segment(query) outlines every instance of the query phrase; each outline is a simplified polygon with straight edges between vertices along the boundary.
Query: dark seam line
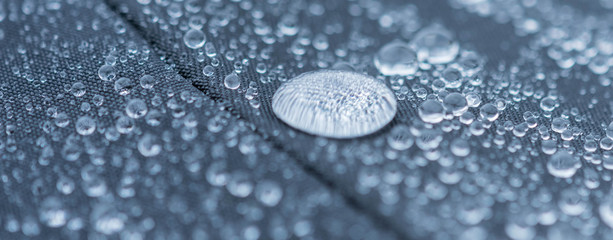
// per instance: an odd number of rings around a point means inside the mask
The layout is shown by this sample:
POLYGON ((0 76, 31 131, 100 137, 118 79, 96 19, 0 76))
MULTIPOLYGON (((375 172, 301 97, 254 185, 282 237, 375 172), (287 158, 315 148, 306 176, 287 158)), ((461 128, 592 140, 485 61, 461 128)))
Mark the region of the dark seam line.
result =
MULTIPOLYGON (((297 160, 300 159, 295 151, 284 149, 283 146, 276 141, 272 140, 256 127, 255 133, 271 144, 273 148, 281 152, 285 152, 305 173, 316 179, 331 191, 339 193, 347 205, 355 211, 364 215, 372 221, 373 225, 385 230, 393 232, 394 236, 403 239, 410 239, 410 237, 392 226, 390 219, 382 216, 374 210, 365 206, 355 199, 349 192, 344 190, 333 181, 315 168, 297 160)), ((141 28, 135 21, 131 20, 119 11, 116 6, 110 3, 109 0, 103 0, 104 3, 117 15, 134 29, 147 43, 155 51, 162 51, 163 48, 158 48, 158 43, 152 38, 148 38, 145 29, 141 28)), ((203 92, 205 96, 211 99, 217 103, 226 104, 223 98, 214 96, 210 91, 201 90, 191 84, 195 88, 199 91, 203 92)), ((251 122, 242 117, 237 111, 227 111, 233 116, 247 122, 251 122)), ((185 73, 173 68, 180 76, 187 80, 191 80, 185 73)), ((163 61, 168 64, 167 60, 163 61)))

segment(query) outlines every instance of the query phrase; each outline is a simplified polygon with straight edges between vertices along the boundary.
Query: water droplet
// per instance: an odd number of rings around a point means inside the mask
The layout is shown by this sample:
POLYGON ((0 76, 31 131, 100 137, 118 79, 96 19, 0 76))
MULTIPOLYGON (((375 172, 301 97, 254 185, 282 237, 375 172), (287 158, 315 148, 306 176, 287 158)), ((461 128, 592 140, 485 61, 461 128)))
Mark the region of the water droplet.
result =
POLYGON ((554 110, 557 106, 557 103, 555 99, 551 97, 546 97, 541 100, 540 105, 541 109, 545 111, 550 112, 554 110))
POLYGON ((551 123, 551 130, 558 133, 561 133, 568 129, 568 128, 570 125, 570 124, 569 120, 566 119, 561 117, 557 117, 553 119, 551 123))
POLYGON ((91 216, 94 229, 97 231, 104 234, 109 235, 119 232, 125 227, 125 222, 127 219, 126 215, 114 209, 110 206, 104 205, 100 205, 95 207, 91 216))
POLYGON ((154 77, 148 74, 143 76, 138 80, 140 80, 140 84, 142 88, 147 89, 152 89, 156 82, 154 77))
POLYGON ((417 51, 418 58, 422 61, 426 61, 432 64, 443 64, 448 63, 455 59, 459 51, 459 45, 453 38, 452 34, 441 26, 435 25, 423 29, 417 33, 412 43, 412 44, 417 51))
POLYGON ((474 52, 463 52, 461 55, 460 59, 458 60, 459 64, 462 69, 462 72, 466 74, 466 76, 472 76, 479 72, 482 68, 483 62, 479 56, 474 52))
POLYGON ((306 132, 312 134, 336 138, 349 138, 363 136, 379 130, 392 120, 396 113, 397 107, 396 97, 390 89, 383 83, 369 76, 353 72, 337 70, 321 70, 302 74, 290 80, 278 89, 272 99, 272 105, 275 115, 290 126, 306 132))
POLYGON ((459 157, 464 157, 469 155, 470 153, 470 147, 469 143, 465 139, 457 138, 451 142, 450 149, 453 154, 459 157))
POLYGON ((129 117, 125 116, 121 116, 116 120, 115 125, 117 132, 123 134, 127 134, 131 132, 134 128, 134 126, 135 124, 133 119, 129 117))
POLYGON ((77 82, 73 84, 70 90, 70 91, 73 95, 73 96, 77 97, 81 97, 81 96, 85 95, 86 91, 86 89, 85 85, 81 82, 77 82))
POLYGON ((206 178, 209 183, 213 186, 223 186, 227 184, 229 178, 229 174, 225 168, 225 163, 223 162, 216 162, 212 164, 211 164, 209 168, 206 170, 206 178))
POLYGON ((527 225, 523 223, 519 224, 514 222, 508 222, 505 227, 505 231, 507 234, 509 238, 516 240, 526 240, 533 239, 536 235, 536 230, 531 226, 527 225))
POLYGON ((203 69, 202 71, 203 73, 206 77, 210 77, 214 76, 215 72, 215 68, 214 67, 210 65, 206 65, 203 69))
POLYGON ((563 151, 559 151, 553 155, 551 157, 547 164, 547 168, 550 174, 556 177, 563 178, 568 178, 572 177, 581 166, 581 162, 572 155, 566 151, 561 150, 563 151))
POLYGON ((443 102, 443 106, 448 110, 452 112, 454 116, 459 116, 461 115, 468 110, 468 106, 466 98, 462 94, 458 93, 450 93, 444 98, 443 102))
POLYGON ((466 99, 469 107, 478 107, 481 103, 481 98, 478 94, 473 92, 470 92, 466 94, 466 99))
POLYGON ((416 53, 405 43, 399 42, 392 42, 382 47, 374 57, 374 63, 378 70, 384 75, 410 75, 415 74, 418 68, 418 65, 416 53))
POLYGON ((557 150, 557 146, 556 141, 552 140, 545 140, 541 142, 541 148, 544 153, 550 155, 554 154, 557 150))
POLYGON ((70 118, 67 114, 63 113, 58 113, 56 117, 54 121, 55 121, 56 126, 62 128, 67 126, 70 122, 70 118))
POLYGON ((77 133, 81 135, 89 135, 93 134, 96 128, 96 123, 94 119, 88 116, 83 116, 79 118, 78 119, 75 125, 77 133))
POLYGON ((139 140, 137 146, 138 149, 141 154, 146 157, 152 157, 158 155, 162 150, 161 142, 159 141, 157 137, 151 134, 144 134, 139 140))
POLYGON ((201 30, 197 29, 189 29, 185 34, 183 38, 183 40, 186 46, 193 49, 197 49, 203 47, 206 41, 206 35, 201 30))
POLYGON ((404 125, 395 125, 387 136, 387 141, 390 147, 396 150, 401 151, 405 150, 409 148, 413 145, 414 141, 414 139, 412 135, 408 126, 404 125))
POLYGON ((147 105, 142 99, 131 99, 127 104, 125 111, 126 111, 127 116, 131 117, 132 118, 137 119, 142 117, 145 116, 148 110, 147 105))
POLYGON ((60 227, 66 224, 68 216, 66 210, 62 207, 62 203, 59 198, 55 197, 47 197, 42 203, 39 210, 40 212, 39 216, 41 221, 48 226, 54 228, 60 227))
POLYGON ((418 109, 418 114, 422 120, 423 121, 427 123, 435 124, 441 122, 444 118, 444 108, 441 103, 435 100, 429 99, 423 102, 422 102, 418 109))
POLYGON ((255 191, 255 195, 256 199, 266 206, 271 207, 276 206, 282 198, 283 194, 281 187, 275 182, 267 180, 262 180, 264 181, 259 181, 256 187, 255 191))
POLYGON ((599 207, 599 214, 601 218, 601 220, 611 228, 613 228, 613 197, 609 196, 603 201, 601 203, 599 207))
POLYGON ((489 103, 487 103, 480 108, 480 116, 485 119, 491 122, 495 121, 498 118, 499 114, 498 110, 493 104, 489 103))
POLYGON ((229 181, 225 188, 233 195, 240 198, 244 198, 250 195, 253 190, 253 184, 250 178, 248 173, 238 170, 233 172, 229 181))
POLYGON ((613 120, 612 123, 611 121, 607 127, 606 131, 606 135, 608 138, 612 138, 613 140, 613 120))
POLYGON ((105 81, 109 81, 114 79, 116 75, 114 67, 110 65, 104 65, 98 69, 98 74, 100 78, 101 79, 105 81))
POLYGON ((441 74, 441 80, 445 83, 445 87, 448 88, 458 88, 462 85, 463 79, 462 72, 461 74, 460 70, 454 67, 447 67, 441 74))
POLYGON ((116 91, 121 95, 125 95, 129 94, 134 86, 134 85, 131 79, 123 77, 114 82, 114 87, 115 91, 116 91))
POLYGON ((241 80, 239 76, 235 73, 231 73, 224 78, 224 86, 229 89, 234 90, 239 88, 241 84, 241 80))

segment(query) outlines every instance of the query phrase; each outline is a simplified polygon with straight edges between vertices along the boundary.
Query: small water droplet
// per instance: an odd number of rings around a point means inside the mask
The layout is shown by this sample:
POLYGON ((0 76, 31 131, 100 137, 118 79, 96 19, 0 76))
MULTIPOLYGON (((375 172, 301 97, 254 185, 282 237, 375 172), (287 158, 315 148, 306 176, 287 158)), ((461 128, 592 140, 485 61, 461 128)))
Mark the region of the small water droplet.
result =
POLYGON ((613 120, 612 123, 611 121, 607 127, 606 131, 606 135, 608 138, 612 138, 613 140, 613 120))
POLYGON ((423 121, 427 123, 435 124, 441 122, 444 118, 444 108, 441 103, 435 100, 429 99, 423 102, 422 102, 418 109, 418 114, 422 120, 423 121))
POLYGON ((551 97, 546 97, 541 100, 540 105, 541 109, 545 111, 550 112, 554 110, 557 106, 557 103, 555 99, 551 97))
POLYGON ((78 119, 75 125, 77 133, 81 135, 89 135, 93 134, 96 128, 96 123, 94 119, 88 116, 83 116, 79 118, 78 119))
POLYGON ((232 195, 240 198, 244 198, 248 196, 252 193, 254 187, 249 175, 249 174, 240 170, 237 170, 231 174, 230 180, 226 186, 226 188, 232 195))
POLYGON ((125 111, 126 111, 127 116, 131 117, 132 118, 137 119, 142 117, 145 116, 148 110, 147 105, 142 99, 131 99, 127 104, 125 111))
POLYGON ((73 95, 73 96, 77 97, 81 97, 81 96, 85 95, 86 91, 86 89, 85 85, 81 82, 75 82, 71 87, 70 91, 73 95))
POLYGON ((453 154, 460 157, 464 157, 469 155, 470 153, 470 147, 469 143, 465 139, 457 138, 451 142, 450 149, 453 154))
POLYGON ((462 84, 463 80, 463 76, 459 69, 458 69, 454 67, 447 67, 441 74, 441 80, 445 83, 445 87, 448 88, 459 88, 462 84))
POLYGON ((152 89, 156 82, 154 77, 148 74, 143 76, 139 79, 141 87, 145 89, 152 89))
POLYGON ((418 65, 416 53, 405 43, 399 42, 392 42, 382 47, 379 51, 374 58, 374 63, 378 70, 384 75, 410 75, 415 74, 418 68, 418 65))
POLYGON ((224 78, 224 86, 229 89, 234 90, 239 88, 241 84, 241 80, 239 76, 235 73, 231 73, 224 78))
POLYGON ((498 110, 493 104, 489 103, 487 103, 480 108, 480 116, 485 119, 491 122, 495 121, 498 118, 499 114, 498 110))
POLYGON ((114 67, 110 65, 104 65, 98 69, 98 74, 100 78, 101 79, 105 81, 109 81, 114 79, 116 75, 114 67))
POLYGON ((412 44, 417 51, 418 58, 422 61, 426 61, 432 64, 443 64, 448 63, 455 59, 459 51, 459 45, 453 38, 452 34, 441 26, 439 25, 433 25, 419 31, 412 42, 412 44))
POLYGON ((162 147, 161 143, 157 137, 151 134, 144 134, 139 140, 137 146, 138 149, 141 154, 146 157, 152 157, 157 155, 161 152, 162 148, 162 147))
POLYGON ((581 162, 572 155, 566 151, 561 150, 563 151, 559 151, 553 155, 551 157, 547 164, 547 168, 550 174, 556 177, 563 178, 568 178, 572 177, 581 166, 581 162))
POLYGON ((39 210, 40 212, 40 220, 45 224, 50 227, 55 228, 65 225, 68 217, 67 211, 63 208, 62 203, 59 198, 55 197, 47 197, 42 203, 39 210))
POLYGON ((401 151, 405 150, 409 148, 413 145, 414 141, 414 139, 412 135, 408 126, 404 125, 396 125, 390 132, 387 137, 387 141, 390 147, 396 150, 401 151))
POLYGON ((445 97, 443 101, 443 105, 447 110, 451 111, 454 116, 459 116, 461 115, 468 110, 468 104, 466 99, 463 94, 457 93, 450 93, 445 97))
POLYGON ((279 202, 283 196, 283 192, 280 186, 275 182, 268 180, 262 180, 264 181, 259 181, 256 187, 255 191, 255 195, 256 199, 266 206, 271 207, 276 206, 279 202))
POLYGON ((121 95, 125 95, 129 94, 134 86, 134 84, 131 79, 123 77, 114 82, 114 87, 115 91, 116 91, 121 95))
POLYGON ((601 218, 601 219, 605 224, 611 228, 613 228, 613 197, 609 196, 603 201, 601 203, 599 207, 599 214, 601 218))
POLYGON ((206 41, 206 35, 201 30, 197 29, 189 29, 185 34, 183 38, 183 40, 186 46, 193 49, 197 49, 203 47, 206 41))

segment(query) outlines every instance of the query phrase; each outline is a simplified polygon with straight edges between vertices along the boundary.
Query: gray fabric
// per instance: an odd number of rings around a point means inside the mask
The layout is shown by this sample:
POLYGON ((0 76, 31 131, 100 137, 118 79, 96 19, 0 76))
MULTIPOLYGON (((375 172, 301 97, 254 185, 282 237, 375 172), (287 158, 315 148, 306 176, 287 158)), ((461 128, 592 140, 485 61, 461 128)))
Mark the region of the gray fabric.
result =
MULTIPOLYGON (((319 138, 295 131, 275 118, 270 108, 270 98, 283 80, 311 70, 329 67, 340 60, 352 63, 356 69, 377 76, 371 60, 376 51, 384 44, 398 38, 410 40, 414 33, 405 33, 402 29, 382 30, 377 22, 379 13, 407 7, 416 7, 415 15, 402 15, 407 19, 413 19, 425 26, 436 21, 453 31, 463 48, 475 50, 487 60, 483 78, 486 84, 476 88, 485 93, 495 89, 505 82, 522 83, 523 79, 542 71, 563 72, 541 52, 528 49, 537 37, 517 35, 512 24, 484 18, 473 13, 456 10, 445 3, 437 1, 417 1, 410 3, 387 1, 362 1, 358 3, 350 1, 319 2, 327 12, 321 16, 309 16, 311 1, 285 2, 253 2, 253 9, 266 9, 263 21, 273 26, 282 21, 285 13, 301 16, 298 25, 310 31, 307 36, 311 37, 325 31, 325 25, 337 23, 345 27, 339 34, 331 34, 328 39, 331 49, 342 48, 349 51, 346 58, 332 56, 323 66, 318 63, 324 53, 308 47, 305 54, 297 58, 291 52, 291 46, 301 35, 285 37, 269 46, 251 32, 252 22, 248 10, 241 9, 241 5, 215 3, 210 1, 200 2, 209 20, 235 16, 228 25, 213 29, 221 38, 208 36, 219 52, 226 52, 243 33, 249 41, 257 42, 257 50, 271 48, 270 59, 248 57, 247 43, 241 45, 233 52, 250 60, 251 66, 263 61, 271 70, 282 64, 281 76, 256 74, 253 67, 249 67, 241 74, 243 87, 253 82, 258 88, 261 105, 258 109, 251 107, 243 92, 223 88, 223 79, 232 69, 234 63, 218 55, 221 64, 213 78, 202 76, 202 68, 211 62, 208 57, 202 62, 196 61, 197 51, 188 48, 181 42, 188 20, 191 15, 188 11, 175 18, 168 15, 171 5, 150 4, 144 7, 135 2, 110 1, 113 5, 167 56, 167 60, 178 69, 179 73, 208 95, 228 106, 239 116, 254 124, 257 132, 291 155, 297 161, 311 168, 333 183, 333 187, 356 201, 375 218, 380 218, 405 238, 430 238, 451 239, 476 228, 462 222, 465 217, 461 209, 472 209, 485 216, 477 227, 489 233, 489 238, 499 239, 510 237, 503 232, 509 224, 516 222, 520 225, 529 212, 549 211, 549 207, 517 206, 516 200, 531 202, 549 194, 553 195, 553 202, 562 201, 560 193, 563 189, 582 188, 581 178, 574 184, 558 181, 546 172, 547 154, 538 153, 540 146, 528 138, 517 138, 508 133, 502 137, 511 147, 491 146, 496 127, 501 127, 506 120, 516 124, 524 121, 522 114, 527 111, 539 113, 539 100, 531 99, 515 105, 511 100, 495 124, 483 136, 470 138, 473 153, 466 160, 458 160, 449 167, 425 160, 423 151, 414 147, 405 152, 397 153, 387 147, 385 138, 392 126, 400 124, 417 125, 417 99, 400 101, 398 114, 390 126, 370 136, 348 141, 319 138), (472 164, 480 167, 477 172, 464 172, 460 183, 442 187, 449 192, 444 200, 427 202, 425 185, 440 186, 439 174, 456 171, 472 164), (415 187, 382 183, 371 189, 360 187, 361 176, 370 175, 382 178, 391 169, 400 171, 407 181, 417 179, 422 182, 415 187), (364 7, 362 15, 353 17, 347 11, 354 3, 364 7), (508 68, 500 69, 499 64, 511 63, 521 67, 517 78, 508 68), (518 178, 523 180, 521 187, 530 186, 530 190, 521 190, 508 182, 518 178), (540 180, 532 180, 522 175, 537 174, 540 180), (498 195, 487 194, 486 189, 497 188, 498 195), (267 84, 257 80, 272 76, 273 80, 267 84), (526 51, 538 57, 526 61, 526 51), (391 153, 399 155, 395 161, 386 156, 391 153), (400 198, 399 202, 385 203, 396 197, 400 198), (363 40, 364 47, 354 45, 363 40)), ((591 99, 577 94, 577 89, 571 87, 575 78, 593 78, 587 69, 576 67, 568 77, 556 79, 563 103, 554 116, 576 107, 580 116, 586 117, 579 125, 586 135, 592 132, 603 136, 601 124, 608 123, 609 108, 601 106, 594 110, 587 107, 591 99)), ((451 140, 467 134, 458 131, 444 133, 439 152, 447 159, 455 159, 447 150, 451 140)), ((555 227, 536 226, 538 236, 552 235, 565 228, 569 220, 563 218, 555 227)), ((587 200, 596 216, 602 197, 594 197, 587 200)), ((602 223, 593 237, 597 239, 611 231, 602 223)), ((483 94, 483 103, 494 102, 500 96, 483 94)), ((572 141, 573 151, 582 151, 583 141, 572 141)), ((537 6, 556 6, 557 1, 540 1, 537 6)), ((608 99, 604 90, 594 93, 597 99, 608 99)), ((546 89, 546 82, 535 84, 535 89, 546 89)), ((596 196, 609 192, 601 183, 604 192, 594 191, 596 196)), ((494 7, 504 8, 504 0, 494 7)), ((577 224, 575 229, 590 228, 577 224)), ((416 84, 416 80, 409 80, 407 85, 416 84)), ((598 171, 606 177, 610 174, 605 171, 598 171)), ((548 121, 541 121, 540 125, 549 125, 548 121)))
MULTIPOLYGON (((534 19, 544 29, 555 27, 592 31, 611 28, 606 22, 612 15, 597 1, 540 0, 530 7, 531 1, 484 1, 488 6, 475 10, 469 1, 273 1, 196 1, 130 0, 85 1, 65 0, 57 11, 53 1, 1 3, 0 20, 3 64, 0 68, 0 114, 2 161, 1 239, 39 238, 44 239, 88 238, 157 239, 204 239, 202 232, 211 239, 248 239, 259 234, 259 239, 396 239, 609 239, 612 231, 599 209, 609 203, 611 172, 601 163, 608 150, 586 151, 592 138, 606 138, 605 130, 611 119, 610 86, 604 86, 584 63, 565 70, 548 56, 547 30, 531 34, 521 33, 521 20, 534 19), (409 92, 399 103, 399 111, 390 125, 372 135, 349 140, 326 139, 299 132, 274 117, 269 100, 283 82, 303 72, 332 67, 335 63, 348 62, 356 71, 379 77, 391 86, 398 77, 381 77, 371 61, 382 45, 395 40, 410 41, 420 29, 436 22, 453 32, 463 51, 474 50, 485 62, 481 85, 463 85, 459 92, 478 91, 484 104, 505 101, 506 107, 482 135, 474 136, 469 127, 454 119, 432 126, 425 125, 418 115, 417 87, 425 88, 432 97, 439 93, 420 81, 438 70, 420 70, 421 76, 404 78, 409 92), (541 125, 553 136, 559 151, 565 148, 582 160, 582 167, 572 178, 559 179, 547 172, 548 154, 543 153, 541 125), (195 50, 184 45, 183 38, 192 16, 206 17, 207 42, 214 44, 219 64, 213 77, 204 76, 203 67, 214 64, 203 48, 195 50), (569 116, 574 140, 562 141, 559 133, 551 132, 551 119, 540 105, 540 99, 523 91, 528 87, 559 96, 560 105, 550 114, 554 117, 569 116), (387 141, 393 127, 404 124, 421 133, 423 143, 430 137, 442 138, 435 149, 427 150, 415 146, 403 151, 394 150, 387 141), (278 185, 284 196, 271 208, 257 194, 258 186, 278 185), (249 59, 240 75, 242 82, 238 91, 225 88, 222 81, 242 59, 249 59), (537 127, 520 136, 505 126, 508 121, 514 126, 526 122, 525 112, 538 113, 537 127), (131 121, 126 111, 128 101, 142 98, 148 105, 147 115, 131 121), (297 41, 313 41, 321 32, 328 37, 328 50, 317 50, 308 43, 303 54, 295 54, 297 41), (82 137, 74 125, 84 114, 96 119, 96 133, 82 137), (59 227, 48 227, 49 208, 60 206, 67 211, 66 223, 59 227), (103 82, 97 74, 111 54, 116 58, 116 78, 103 82), (472 153, 465 157, 455 156, 451 145, 456 138, 468 141, 472 153), (292 16, 301 30, 295 36, 283 36, 280 24, 292 16), (123 97, 114 87, 122 76, 130 78, 135 86, 123 97), (216 169, 228 174, 229 181, 247 178, 244 189, 223 181, 223 173, 216 181, 210 178, 216 169), (384 28, 380 22, 382 14, 396 12, 401 25, 384 28), (147 73, 158 81, 152 89, 141 88, 139 79, 147 73), (272 42, 254 33, 261 23, 270 26, 272 42), (64 195, 56 185, 65 178, 74 184, 74 191, 64 195), (257 88, 257 103, 245 96, 248 88, 257 88), (126 134, 115 132, 126 122, 135 126, 126 134), (67 114, 68 126, 58 127, 60 113, 67 114), (256 72, 257 63, 264 63, 269 70, 264 75, 256 72), (77 82, 83 83, 86 94, 79 96, 77 82), (92 186, 107 186, 100 197, 92 186), (104 102, 97 107, 95 95, 104 96, 104 102), (161 147, 160 153, 150 154, 150 147, 161 147), (534 80, 540 72, 546 74, 545 80, 534 80), (547 225, 547 217, 553 216, 556 221, 547 225), (602 20, 601 27, 589 18, 602 20), (241 189, 251 194, 241 198, 241 189), (460 176, 457 182, 445 180, 460 176)), ((468 110, 479 117, 479 107, 468 110)))
POLYGON ((2 178, 0 239, 251 239, 258 236, 262 239, 304 238, 309 239, 394 239, 394 233, 381 231, 368 217, 351 207, 343 197, 305 172, 284 153, 278 151, 250 130, 249 124, 233 116, 224 108, 199 92, 169 66, 160 61, 158 56, 132 28, 100 1, 64 1, 58 10, 52 2, 34 2, 33 9, 28 9, 29 2, 14 1, 1 3, 8 16, 0 22, 3 33, 1 76, 1 174, 2 178), (147 115, 132 120, 127 113, 127 102, 141 98, 147 105, 147 115), (107 56, 115 58, 115 81, 102 81, 98 75, 98 69, 111 60, 107 56), (90 116, 95 122, 95 131, 89 135, 81 135, 76 124, 81 116, 90 116), (268 186, 275 186, 283 195, 279 201, 256 196, 268 186), (114 82, 122 77, 131 79, 130 93, 124 96, 115 90, 114 82), (142 88, 138 80, 145 74, 153 76, 157 83, 150 89, 142 88), (63 114, 67 116, 69 124, 60 127, 63 114))

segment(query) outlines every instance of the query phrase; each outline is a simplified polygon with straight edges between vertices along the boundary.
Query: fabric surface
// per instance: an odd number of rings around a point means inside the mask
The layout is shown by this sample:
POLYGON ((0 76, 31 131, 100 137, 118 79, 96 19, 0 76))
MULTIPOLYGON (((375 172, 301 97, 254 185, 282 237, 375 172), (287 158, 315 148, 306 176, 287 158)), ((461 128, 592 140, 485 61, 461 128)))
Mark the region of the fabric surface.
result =
POLYGON ((2 210, 0 239, 285 239, 298 237, 309 239, 362 238, 377 239, 394 238, 394 233, 380 230, 371 219, 355 209, 340 195, 312 176, 252 132, 247 122, 235 118, 224 108, 199 92, 169 66, 160 61, 158 56, 134 30, 100 1, 26 2, 15 1, 3 4, 7 15, 0 24, 3 31, 2 72, 2 210), (104 65, 112 66, 111 74, 100 70, 104 65), (102 80, 99 74, 111 75, 102 80), (121 78, 130 79, 121 85, 121 78))
POLYGON ((0 4, 0 40, 4 43, 1 68, 2 136, 2 239, 41 238, 208 239, 608 239, 613 229, 613 199, 610 195, 613 139, 611 89, 613 43, 611 1, 520 0, 379 1, 371 0, 323 1, 175 0, 12 1, 0 4), (384 82, 397 95, 398 112, 390 124, 372 135, 347 140, 319 137, 300 132, 275 117, 271 105, 272 96, 281 85, 303 72, 332 68, 364 73, 384 82), (418 72, 404 76, 384 76, 372 61, 384 45, 396 41, 414 44, 420 32, 434 26, 449 31, 460 52, 451 62, 440 64, 420 62, 418 72), (446 107, 446 96, 459 92, 471 105, 456 116, 447 108, 437 123, 429 123, 423 113, 424 101, 434 101, 446 107), (228 87, 224 80, 233 73, 240 78, 240 87, 228 87), (459 87, 450 82, 448 72, 461 71, 459 87), (204 34, 207 41, 193 41, 189 34, 204 34))

